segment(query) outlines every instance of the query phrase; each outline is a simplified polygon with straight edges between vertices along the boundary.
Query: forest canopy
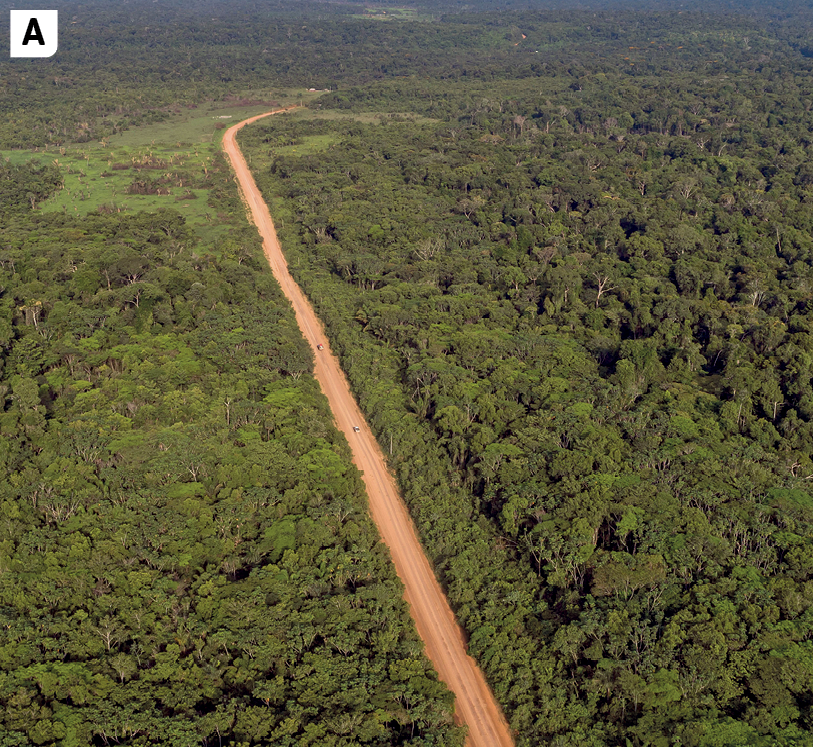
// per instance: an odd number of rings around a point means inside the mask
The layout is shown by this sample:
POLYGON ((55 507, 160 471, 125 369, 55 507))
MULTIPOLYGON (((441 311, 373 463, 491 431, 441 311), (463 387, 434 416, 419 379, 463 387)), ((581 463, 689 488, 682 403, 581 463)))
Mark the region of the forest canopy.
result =
MULTIPOLYGON (((632 50, 613 62, 608 47, 574 69, 532 79, 445 83, 401 80, 340 90, 311 104, 317 112, 411 111, 425 120, 383 115, 375 122, 293 115, 260 124, 241 135, 268 198, 281 196, 282 238, 298 277, 323 314, 362 403, 398 471, 428 546, 477 654, 523 743, 668 744, 676 733, 685 744, 805 744, 811 728, 810 644, 813 558, 813 447, 809 323, 811 200, 806 174, 810 145, 810 64, 799 54, 795 70, 762 53, 773 43, 766 33, 734 43, 726 62, 682 58, 665 47, 675 30, 662 33, 652 53, 632 50), (700 80, 686 73, 700 64, 709 76, 700 80)), ((721 33, 721 27, 689 32, 710 39, 721 33)))
MULTIPOLYGON (((222 158, 133 172, 130 195, 178 184, 202 196, 217 233, 200 234, 172 195, 161 209, 120 211, 109 201, 72 214, 47 208, 70 178, 63 151, 106 161, 111 140, 148 123, 170 123, 207 102, 272 101, 288 87, 332 89, 300 110, 245 128, 239 138, 272 210, 293 272, 316 306, 362 407, 398 479, 425 546, 469 642, 522 745, 809 745, 813 731, 813 348, 810 312, 813 254, 813 31, 805 4, 652 2, 496 9, 491 5, 416 7, 419 20, 383 20, 352 4, 230 4, 128 3, 126 12, 99 3, 76 5, 53 60, 6 62, 0 84, 0 578, 0 741, 9 745, 377 744, 460 745, 464 734, 451 721, 452 700, 422 652, 391 566, 368 517, 361 482, 312 376, 313 358, 264 262, 222 158)), ((105 190, 101 176, 82 190, 105 190)))

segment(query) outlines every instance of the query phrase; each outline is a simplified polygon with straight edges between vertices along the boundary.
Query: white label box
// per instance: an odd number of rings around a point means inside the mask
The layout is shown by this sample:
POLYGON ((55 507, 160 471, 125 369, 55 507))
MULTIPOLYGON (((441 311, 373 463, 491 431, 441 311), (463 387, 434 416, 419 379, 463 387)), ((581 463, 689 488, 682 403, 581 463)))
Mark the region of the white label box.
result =
POLYGON ((51 57, 56 53, 58 46, 58 10, 10 10, 10 58, 20 58, 51 57))

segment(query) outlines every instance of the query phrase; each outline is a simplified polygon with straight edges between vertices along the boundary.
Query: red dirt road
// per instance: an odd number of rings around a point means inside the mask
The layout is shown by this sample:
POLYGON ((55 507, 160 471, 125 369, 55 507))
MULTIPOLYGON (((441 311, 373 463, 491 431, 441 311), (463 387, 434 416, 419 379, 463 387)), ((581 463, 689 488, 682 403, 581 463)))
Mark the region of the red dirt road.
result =
POLYGON ((331 352, 321 324, 309 302, 289 273, 269 211, 235 141, 235 135, 240 128, 259 119, 286 110, 282 109, 252 117, 229 128, 224 134, 223 147, 234 169, 251 217, 261 233, 265 254, 276 279, 293 306, 300 329, 315 352, 315 376, 328 400, 338 426, 350 444, 355 465, 362 471, 369 498, 371 515, 391 553, 397 573, 405 585, 405 596, 428 655, 443 682, 454 692, 456 700, 456 719, 469 728, 467 743, 470 747, 514 747, 507 723, 479 668, 467 653, 462 632, 423 551, 411 519, 388 470, 382 453, 355 400, 337 358, 331 352), (325 348, 318 352, 316 344, 322 344, 325 348))

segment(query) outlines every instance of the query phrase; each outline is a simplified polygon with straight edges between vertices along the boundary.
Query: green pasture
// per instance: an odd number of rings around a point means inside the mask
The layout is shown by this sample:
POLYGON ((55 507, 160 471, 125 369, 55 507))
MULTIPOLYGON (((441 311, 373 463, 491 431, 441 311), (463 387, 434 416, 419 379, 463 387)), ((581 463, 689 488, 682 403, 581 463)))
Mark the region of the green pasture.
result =
POLYGON ((349 17, 380 20, 418 21, 427 22, 435 20, 433 15, 412 8, 396 7, 390 7, 382 8, 377 7, 373 8, 367 8, 362 12, 354 13, 349 17))
POLYGON ((408 121, 418 123, 438 122, 438 120, 410 112, 352 112, 333 110, 309 109, 292 111, 291 116, 303 117, 333 120, 348 119, 368 123, 394 121, 408 121))
POLYGON ((329 146, 338 139, 332 135, 316 135, 303 138, 302 142, 298 145, 282 146, 274 148, 270 151, 273 155, 284 155, 301 156, 310 155, 322 151, 327 150, 329 146))
POLYGON ((63 147, 54 152, 24 153, 16 152, 11 154, 14 160, 45 160, 58 164, 63 176, 63 188, 37 207, 41 211, 83 215, 102 211, 115 212, 153 211, 159 208, 175 208, 185 216, 189 225, 203 238, 211 239, 217 235, 216 219, 208 205, 206 173, 213 163, 213 144, 185 143, 174 147, 154 138, 145 143, 135 143, 137 133, 128 133, 132 144, 126 145, 113 142, 105 147, 97 143, 63 147), (156 194, 133 194, 139 183, 150 185, 147 189, 161 191, 156 194))
POLYGON ((227 221, 222 221, 208 203, 209 192, 207 174, 219 149, 222 132, 233 123, 274 108, 270 104, 236 105, 239 100, 278 102, 279 106, 306 102, 321 94, 298 89, 242 91, 234 95, 237 102, 207 102, 194 108, 171 114, 165 121, 133 128, 95 143, 73 144, 32 151, 0 151, 0 156, 16 163, 34 160, 58 164, 64 178, 63 188, 36 208, 43 212, 59 212, 82 215, 103 211, 124 212, 153 211, 159 208, 174 208, 184 215, 189 226, 205 241, 217 240, 229 230, 227 221), (143 191, 160 193, 144 194, 133 193, 143 191))

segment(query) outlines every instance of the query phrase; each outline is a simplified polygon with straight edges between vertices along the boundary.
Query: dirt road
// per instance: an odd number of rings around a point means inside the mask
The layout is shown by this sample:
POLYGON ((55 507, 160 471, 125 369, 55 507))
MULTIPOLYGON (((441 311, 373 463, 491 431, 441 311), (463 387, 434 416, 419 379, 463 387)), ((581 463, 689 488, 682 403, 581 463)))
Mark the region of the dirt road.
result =
POLYGON ((499 707, 482 674, 472 658, 467 655, 462 633, 418 540, 414 526, 385 463, 383 455, 351 393, 349 385, 336 357, 332 353, 320 322, 305 296, 288 272, 287 265, 278 241, 272 219, 235 140, 236 131, 246 125, 283 109, 250 118, 231 127, 224 134, 223 147, 234 169, 252 218, 262 235, 265 254, 277 280, 293 305, 299 327, 316 354, 315 376, 328 400, 338 426, 345 435, 352 449, 354 463, 362 471, 369 498, 371 515, 391 553, 398 574, 405 586, 405 596, 428 655, 440 677, 456 696, 456 718, 470 729, 467 744, 473 747, 510 747, 513 743, 509 729, 499 707), (317 350, 316 344, 323 344, 324 350, 317 350))

